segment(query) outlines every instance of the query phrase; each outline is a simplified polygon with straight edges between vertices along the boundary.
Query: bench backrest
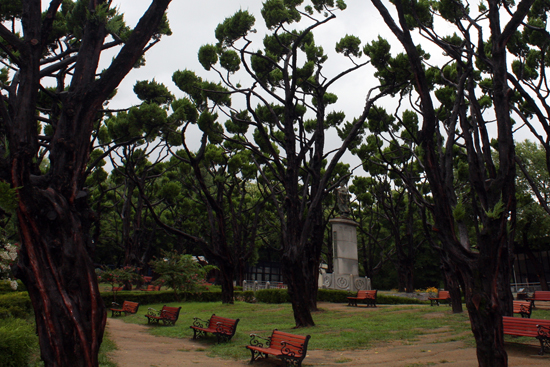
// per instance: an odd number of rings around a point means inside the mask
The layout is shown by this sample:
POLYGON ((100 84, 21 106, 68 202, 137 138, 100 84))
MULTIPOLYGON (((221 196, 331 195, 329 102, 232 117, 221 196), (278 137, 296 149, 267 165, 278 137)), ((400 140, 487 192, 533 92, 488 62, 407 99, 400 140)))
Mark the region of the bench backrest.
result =
POLYGON ((438 297, 436 298, 446 299, 450 298, 450 294, 449 291, 440 290, 439 292, 438 290, 438 297))
POLYGON ((284 354, 290 355, 296 357, 302 357, 307 351, 307 347, 310 337, 310 335, 305 336, 297 335, 279 331, 275 329, 272 334, 270 341, 270 347, 275 349, 282 350, 284 354))
POLYGON ((503 324, 504 334, 524 336, 537 337, 538 335, 538 325, 550 327, 550 320, 534 319, 507 316, 503 316, 503 324))
POLYGON ((125 312, 131 313, 133 314, 137 312, 139 307, 139 302, 125 301, 123 303, 122 310, 125 312))
POLYGON ((182 307, 177 307, 163 306, 160 313, 160 317, 164 318, 165 319, 170 320, 174 322, 178 319, 181 308, 182 307))
POLYGON ((550 291, 535 291, 534 293, 534 297, 532 297, 536 300, 540 299, 541 300, 550 300, 550 291))
POLYGON ((146 289, 148 291, 157 291, 161 289, 161 285, 148 285, 146 289))
POLYGON ((374 299, 376 298, 377 290, 359 290, 356 297, 359 298, 367 298, 374 299))
POLYGON ((216 316, 214 313, 209 320, 209 328, 217 329, 217 331, 225 334, 234 335, 239 319, 233 319, 216 316))

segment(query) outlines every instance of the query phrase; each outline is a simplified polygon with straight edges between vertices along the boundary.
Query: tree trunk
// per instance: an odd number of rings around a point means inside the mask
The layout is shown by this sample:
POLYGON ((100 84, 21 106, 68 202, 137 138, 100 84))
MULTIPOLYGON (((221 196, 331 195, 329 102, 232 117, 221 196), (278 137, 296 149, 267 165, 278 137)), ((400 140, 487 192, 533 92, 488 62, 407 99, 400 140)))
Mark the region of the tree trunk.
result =
POLYGON ((220 278, 222 293, 222 304, 234 304, 234 288, 233 281, 235 272, 231 263, 228 263, 221 261, 218 266, 220 270, 220 278))
POLYGON ((451 304, 453 313, 463 313, 462 300, 462 296, 460 288, 461 283, 461 274, 458 272, 450 261, 445 253, 441 251, 440 254, 443 274, 445 278, 446 287, 449 292, 451 299, 451 304))
POLYGON ((471 322, 471 326, 476 342, 476 350, 478 361, 480 367, 507 366, 507 353, 503 347, 504 341, 503 335, 502 316, 499 305, 495 303, 494 292, 488 292, 481 286, 477 286, 474 284, 468 284, 471 291, 467 293, 466 300, 466 304, 471 322))
POLYGON ((98 366, 97 358, 106 321, 106 310, 98 289, 96 275, 89 254, 89 213, 84 202, 74 205, 50 189, 29 191, 23 188, 19 191, 20 207, 18 214, 22 243, 17 271, 17 276, 22 279, 28 291, 35 309, 35 317, 40 344, 41 356, 46 366, 64 367, 69 366, 98 366))
POLYGON ((311 284, 312 284, 311 273, 308 269, 308 262, 305 258, 296 256, 292 259, 283 255, 282 262, 282 268, 285 281, 288 287, 288 292, 292 305, 296 327, 306 327, 315 325, 311 311, 311 301, 317 296, 313 294, 311 284))

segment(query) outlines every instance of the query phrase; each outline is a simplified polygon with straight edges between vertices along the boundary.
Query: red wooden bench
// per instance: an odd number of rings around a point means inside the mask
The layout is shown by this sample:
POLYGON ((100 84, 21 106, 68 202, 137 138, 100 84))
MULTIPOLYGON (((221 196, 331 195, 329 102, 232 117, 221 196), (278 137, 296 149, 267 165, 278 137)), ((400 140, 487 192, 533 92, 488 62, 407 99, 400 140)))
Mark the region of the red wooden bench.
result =
POLYGON ((507 335, 531 337, 534 337, 540 341, 541 347, 539 355, 543 355, 546 349, 550 350, 550 320, 536 319, 503 316, 503 333, 507 335))
POLYGON ((192 339, 196 339, 204 336, 208 333, 216 334, 217 342, 220 343, 222 341, 228 341, 232 338, 236 331, 237 325, 240 319, 233 319, 216 316, 214 313, 208 321, 203 320, 197 317, 194 317, 194 321, 192 326, 189 327, 193 329, 194 334, 192 339))
POLYGON ((526 300, 531 302, 532 303, 532 307, 535 308, 535 301, 550 301, 550 291, 535 291, 533 297, 529 298, 526 298, 526 300))
POLYGON ((438 293, 437 297, 431 297, 427 298, 431 301, 431 306, 433 306, 435 304, 439 306, 440 304, 440 302, 445 302, 450 305, 450 303, 451 299, 449 291, 445 291, 439 290, 438 293))
POLYGON ((160 311, 158 311, 152 308, 148 308, 148 313, 144 316, 148 319, 148 323, 154 323, 158 324, 161 322, 165 325, 175 325, 180 313, 181 307, 172 307, 164 305, 160 311))
POLYGON ((532 311, 532 303, 528 301, 513 300, 513 313, 515 314, 519 314, 524 318, 530 318, 532 311))
POLYGON ((307 353, 307 348, 310 337, 310 335, 305 336, 297 335, 279 331, 275 329, 270 337, 266 338, 263 338, 255 334, 251 334, 250 345, 245 346, 251 351, 252 356, 250 363, 261 358, 268 358, 269 355, 273 355, 282 360, 287 365, 300 366, 307 353))
POLYGON ((347 297, 349 306, 357 306, 358 301, 364 301, 367 305, 367 307, 372 306, 372 307, 376 307, 376 302, 377 290, 359 290, 356 296, 354 297, 347 297))
POLYGON ((112 311, 112 317, 119 316, 121 316, 123 312, 126 315, 130 314, 134 314, 138 311, 139 305, 139 303, 137 302, 128 301, 124 301, 121 309, 119 304, 115 302, 112 302, 112 306, 114 307, 109 309, 112 311), (116 305, 119 308, 115 308, 116 305))

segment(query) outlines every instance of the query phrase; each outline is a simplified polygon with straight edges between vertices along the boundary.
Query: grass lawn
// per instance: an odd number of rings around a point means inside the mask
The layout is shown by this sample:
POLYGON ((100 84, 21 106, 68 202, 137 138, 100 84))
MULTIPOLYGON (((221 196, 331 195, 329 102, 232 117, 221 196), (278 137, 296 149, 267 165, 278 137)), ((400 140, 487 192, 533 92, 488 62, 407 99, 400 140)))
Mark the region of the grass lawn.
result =
MULTIPOLYGON (((218 302, 207 303, 190 302, 166 304, 175 307, 183 306, 180 316, 175 326, 150 326, 151 334, 177 338, 192 338, 193 332, 190 328, 194 316, 206 320, 214 313, 219 316, 240 319, 236 334, 229 343, 217 344, 214 336, 200 340, 211 355, 227 358, 243 359, 248 357, 249 353, 243 346, 249 343, 249 334, 254 333, 268 337, 273 329, 304 335, 312 335, 308 349, 339 350, 365 349, 385 341, 396 340, 413 341, 423 334, 436 333, 441 334, 440 341, 446 342, 460 339, 473 346, 474 342, 467 313, 453 314, 449 306, 432 307, 428 305, 381 305, 375 308, 357 307, 333 307, 329 304, 319 304, 320 311, 313 314, 316 327, 295 329, 291 304, 251 304, 237 301, 234 305, 223 305, 218 302)), ((146 325, 147 321, 144 316, 149 306, 160 310, 162 304, 141 306, 137 314, 123 317, 123 321, 146 325)), ((550 318, 550 310, 537 310, 533 312, 533 318, 550 318)))

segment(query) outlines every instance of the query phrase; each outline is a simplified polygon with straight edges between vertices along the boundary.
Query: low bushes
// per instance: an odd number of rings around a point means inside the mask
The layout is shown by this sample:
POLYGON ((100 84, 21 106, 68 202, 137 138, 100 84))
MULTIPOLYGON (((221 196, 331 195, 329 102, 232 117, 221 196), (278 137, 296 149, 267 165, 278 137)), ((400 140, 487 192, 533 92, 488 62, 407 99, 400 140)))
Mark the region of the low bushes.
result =
MULTIPOLYGON (((273 304, 291 302, 286 289, 267 289, 256 291, 255 293, 256 301, 264 303, 275 303, 273 304)), ((349 291, 326 289, 319 289, 318 294, 317 301, 321 302, 342 303, 348 303, 347 297, 351 295, 349 291)), ((379 292, 377 294, 377 304, 424 304, 428 302, 414 298, 386 295, 379 292)))
MULTIPOLYGON (((178 302, 173 291, 171 290, 164 291, 127 291, 117 292, 116 296, 111 292, 105 292, 101 293, 103 299, 108 309, 113 302, 122 303, 124 300, 129 301, 138 302, 143 305, 152 304, 178 302)), ((221 291, 207 291, 203 292, 191 293, 186 292, 180 294, 182 301, 205 302, 221 302, 221 291)), ((247 302, 252 302, 254 299, 254 292, 250 291, 235 291, 234 294, 235 298, 247 302)))
POLYGON ((11 281, 5 280, 0 280, 0 295, 2 294, 15 292, 19 292, 26 291, 26 289, 21 280, 17 280, 17 288, 16 290, 12 289, 10 282, 11 281))
POLYGON ((0 366, 7 367, 15 367, 26 366, 30 359, 33 352, 37 349, 38 341, 34 328, 34 324, 23 319, 7 318, 0 321, 0 351, 0 366))
POLYGON ((0 294, 0 319, 4 319, 12 317, 15 318, 25 318, 32 314, 32 306, 30 298, 27 292, 9 292, 11 293, 0 294))
POLYGON ((290 302, 290 298, 286 289, 262 289, 264 290, 259 290, 255 292, 255 297, 258 302, 267 303, 277 304, 290 302))

